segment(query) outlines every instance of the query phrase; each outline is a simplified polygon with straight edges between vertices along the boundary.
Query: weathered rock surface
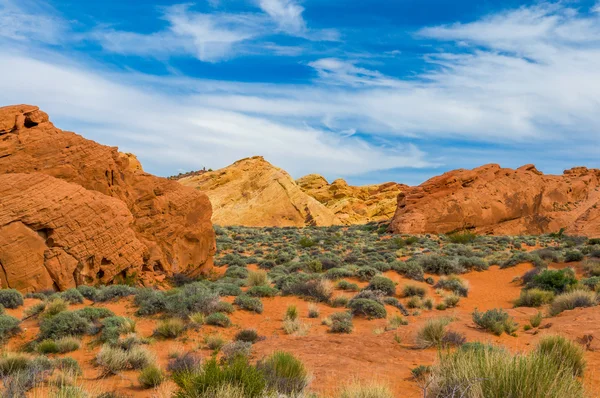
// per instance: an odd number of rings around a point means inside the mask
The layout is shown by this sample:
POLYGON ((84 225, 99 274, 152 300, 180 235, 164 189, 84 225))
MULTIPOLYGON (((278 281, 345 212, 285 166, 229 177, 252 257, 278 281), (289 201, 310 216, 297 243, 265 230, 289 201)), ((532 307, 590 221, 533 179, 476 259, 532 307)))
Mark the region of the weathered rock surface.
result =
POLYGON ((446 233, 471 227, 481 233, 514 235, 521 234, 536 234, 552 232, 565 228, 567 233, 590 236, 600 236, 600 170, 580 167, 565 171, 563 175, 544 175, 532 165, 527 165, 515 170, 501 167, 495 163, 470 170, 455 170, 433 178, 418 186, 407 189, 398 196, 398 206, 390 227, 395 233, 446 233))
POLYGON ((329 184, 325 178, 317 174, 310 174, 295 181, 304 192, 313 197, 332 211, 345 224, 361 224, 376 221, 386 221, 391 219, 397 207, 397 195, 408 186, 393 182, 362 186, 350 186, 344 179, 338 179, 329 184))
MULTIPOLYGON (((19 229, 19 238, 8 245, 4 239, 0 240, 0 259, 19 255, 18 248, 24 245, 40 247, 46 239, 36 240, 22 228, 29 228, 39 236, 46 234, 43 220, 31 224, 21 221, 22 213, 28 209, 14 210, 14 202, 27 202, 27 192, 47 191, 49 185, 66 190, 57 192, 59 197, 48 195, 48 200, 62 204, 53 208, 40 203, 30 203, 40 209, 39 216, 59 220, 71 216, 65 209, 90 206, 91 194, 100 207, 117 212, 103 217, 113 218, 120 227, 112 226, 106 238, 101 238, 103 224, 95 224, 94 212, 75 212, 76 220, 59 221, 64 225, 79 225, 60 241, 67 243, 58 246, 54 238, 44 251, 44 265, 52 283, 48 282, 43 270, 38 267, 38 283, 33 284, 36 289, 54 287, 64 288, 75 283, 111 282, 116 275, 138 276, 147 281, 155 279, 159 280, 175 272, 195 274, 208 270, 212 265, 212 259, 215 249, 215 240, 211 222, 211 206, 206 194, 182 186, 176 182, 144 173, 135 156, 119 153, 116 148, 101 145, 75 134, 55 128, 45 113, 33 106, 19 105, 0 108, 0 175, 6 174, 15 190, 0 196, 0 206, 7 207, 5 195, 13 195, 12 210, 0 221, 0 228, 19 229), (71 190, 42 179, 28 179, 22 173, 46 175, 74 184, 88 193, 72 194, 71 190), (90 254, 85 260, 68 251, 79 245, 86 246, 90 254), (116 250, 112 256, 106 256, 100 247, 116 250), (29 191, 21 190, 29 183, 34 184, 29 191), (90 224, 96 228, 81 233, 90 224), (74 267, 78 271, 74 277, 69 270, 74 267), (70 257, 66 256, 55 247, 61 247, 70 257), (107 246, 97 246, 98 238, 107 246), (55 212, 47 214, 41 211, 49 209, 55 212), (109 246, 110 237, 116 241, 109 246), (77 202, 71 201, 72 196, 78 198, 77 202), (113 258, 121 252, 121 259, 113 258), (110 202, 100 200, 97 194, 110 202)), ((5 274, 23 275, 19 263, 9 268, 3 263, 5 274)), ((85 257, 88 252, 81 251, 79 255, 85 257)))
POLYGON ((192 187, 204 192, 208 195, 213 206, 213 223, 220 225, 266 226, 306 226, 310 225, 321 226, 337 225, 341 222, 330 210, 313 198, 302 191, 287 172, 272 165, 262 157, 258 156, 240 160, 225 168, 193 176, 182 178, 178 180, 181 184, 192 187))

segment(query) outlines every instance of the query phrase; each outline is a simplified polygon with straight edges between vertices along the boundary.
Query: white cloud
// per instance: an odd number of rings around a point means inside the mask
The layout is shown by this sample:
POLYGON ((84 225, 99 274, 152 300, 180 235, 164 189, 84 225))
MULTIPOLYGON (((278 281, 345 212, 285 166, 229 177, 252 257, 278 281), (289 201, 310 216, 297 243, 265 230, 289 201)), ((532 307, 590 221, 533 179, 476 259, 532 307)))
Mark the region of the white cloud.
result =
POLYGON ((260 8, 270 16, 277 24, 280 29, 293 34, 304 34, 307 29, 306 24, 302 16, 304 8, 297 4, 292 0, 260 0, 259 3, 260 8))
POLYGON ((64 27, 66 23, 46 4, 30 0, 0 0, 0 38, 4 38, 19 41, 37 41, 49 44, 59 44, 64 38, 65 29, 64 27))

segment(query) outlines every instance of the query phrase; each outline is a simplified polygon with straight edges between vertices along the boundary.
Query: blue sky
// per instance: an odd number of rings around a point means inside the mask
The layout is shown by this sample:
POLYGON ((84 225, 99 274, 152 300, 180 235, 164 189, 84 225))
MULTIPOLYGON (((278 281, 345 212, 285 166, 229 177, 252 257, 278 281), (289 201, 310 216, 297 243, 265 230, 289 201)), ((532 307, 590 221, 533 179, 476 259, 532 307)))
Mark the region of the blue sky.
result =
POLYGON ((510 168, 533 162, 545 173, 557 173, 574 166, 600 167, 600 3, 594 1, 532 2, 517 1, 371 0, 208 0, 181 3, 163 0, 95 1, 67 0, 0 0, 0 104, 31 103, 47 111, 57 126, 136 154, 147 171, 163 176, 203 167, 220 168, 246 156, 261 155, 296 177, 317 172, 330 180, 342 177, 357 185, 389 180, 415 185, 447 170, 497 163, 510 168))

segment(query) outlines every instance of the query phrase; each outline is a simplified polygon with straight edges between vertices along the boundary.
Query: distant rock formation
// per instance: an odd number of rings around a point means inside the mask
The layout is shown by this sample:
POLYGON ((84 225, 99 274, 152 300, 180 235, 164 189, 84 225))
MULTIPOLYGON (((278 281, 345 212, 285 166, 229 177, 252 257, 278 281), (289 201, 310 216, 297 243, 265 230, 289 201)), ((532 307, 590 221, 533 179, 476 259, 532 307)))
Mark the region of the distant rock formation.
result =
POLYGON ((340 221, 330 210, 313 198, 302 191, 287 172, 272 165, 260 156, 240 160, 225 168, 193 176, 182 178, 178 180, 181 184, 195 188, 207 194, 213 206, 213 223, 220 225, 266 226, 321 226, 340 225, 340 221))
POLYGON ((578 167, 565 171, 563 175, 544 175, 532 165, 526 165, 515 170, 501 167, 494 163, 471 170, 455 170, 433 178, 419 186, 410 188, 398 195, 398 205, 390 227, 394 233, 446 233, 463 229, 474 229, 480 233, 502 235, 539 234, 559 231, 563 227, 570 234, 582 235, 600 237, 600 170, 578 167))
POLYGON ((64 289, 80 284, 109 283, 122 278, 139 278, 146 283, 152 283, 174 273, 198 274, 211 268, 216 243, 211 221, 211 205, 206 195, 172 181, 145 173, 134 155, 118 153, 117 148, 100 145, 76 134, 58 129, 50 122, 47 115, 34 106, 17 105, 0 108, 0 281, 3 287, 14 287, 24 292, 49 288, 64 289))
POLYGON ((304 192, 313 197, 332 211, 345 224, 362 224, 370 222, 388 221, 392 218, 397 206, 397 195, 409 186, 392 182, 362 186, 350 186, 344 179, 338 179, 329 184, 325 178, 317 174, 310 174, 295 181, 304 192))

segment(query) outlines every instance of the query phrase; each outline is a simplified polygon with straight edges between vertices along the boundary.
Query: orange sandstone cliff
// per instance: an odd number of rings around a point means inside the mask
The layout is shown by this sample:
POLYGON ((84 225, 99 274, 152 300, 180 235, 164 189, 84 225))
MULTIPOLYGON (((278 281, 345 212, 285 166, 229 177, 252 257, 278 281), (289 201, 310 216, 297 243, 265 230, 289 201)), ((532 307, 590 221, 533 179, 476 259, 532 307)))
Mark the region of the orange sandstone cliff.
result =
POLYGON ((25 292, 51 288, 63 290, 80 284, 107 283, 126 278, 140 278, 143 283, 150 284, 174 273, 198 274, 211 268, 215 247, 215 239, 211 221, 211 205, 206 195, 172 181, 145 173, 134 155, 118 153, 117 148, 100 145, 76 134, 58 129, 49 120, 47 115, 34 106, 18 105, 0 108, 0 283, 2 287, 12 287, 25 292))
POLYGON ((397 208, 390 226, 391 231, 398 233, 446 233, 467 228, 481 233, 514 235, 521 234, 538 234, 552 232, 565 228, 567 233, 597 237, 600 233, 600 170, 578 167, 565 171, 563 175, 544 175, 532 165, 527 165, 515 170, 501 167, 495 163, 470 170, 455 170, 433 178, 419 186, 410 188, 399 194, 397 208))

